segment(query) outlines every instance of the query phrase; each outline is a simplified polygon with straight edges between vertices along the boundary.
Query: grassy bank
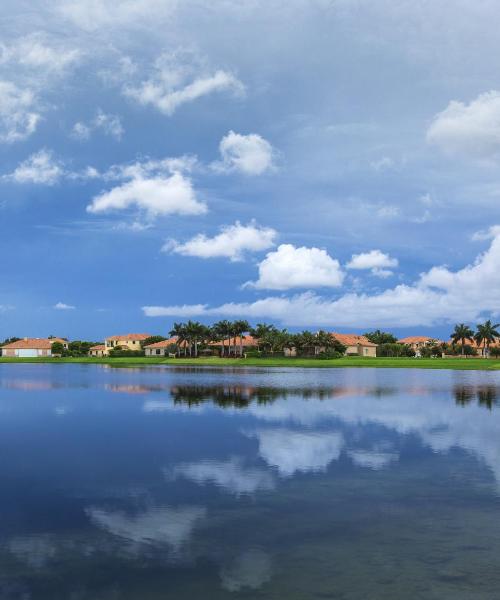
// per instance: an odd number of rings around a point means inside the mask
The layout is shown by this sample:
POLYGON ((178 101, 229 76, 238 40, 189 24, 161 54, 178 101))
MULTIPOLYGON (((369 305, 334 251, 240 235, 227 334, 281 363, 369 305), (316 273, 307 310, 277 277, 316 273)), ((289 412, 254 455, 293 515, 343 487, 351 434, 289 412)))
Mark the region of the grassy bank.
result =
POLYGON ((377 368, 409 368, 432 369, 475 370, 500 370, 500 359, 460 358, 443 359, 439 358, 426 359, 406 358, 376 358, 348 357, 339 359, 327 360, 300 358, 258 358, 236 359, 205 358, 193 359, 167 359, 158 357, 110 358, 94 358, 85 357, 81 358, 0 358, 0 364, 25 363, 74 364, 93 364, 108 365, 118 367, 138 367, 152 365, 160 365, 206 367, 285 367, 318 368, 366 367, 377 368))

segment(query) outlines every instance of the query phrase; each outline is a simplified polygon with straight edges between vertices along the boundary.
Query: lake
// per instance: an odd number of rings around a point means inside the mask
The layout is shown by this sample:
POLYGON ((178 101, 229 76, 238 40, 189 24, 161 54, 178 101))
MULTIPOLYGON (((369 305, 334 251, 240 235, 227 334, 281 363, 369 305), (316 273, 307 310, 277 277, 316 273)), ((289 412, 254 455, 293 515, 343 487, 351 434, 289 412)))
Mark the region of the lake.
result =
POLYGON ((153 367, 141 369, 115 369, 103 366, 0 364, 0 600, 217 600, 222 599, 455 600, 492 600, 500 596, 500 376, 497 372, 386 369, 259 369, 223 370, 153 367))

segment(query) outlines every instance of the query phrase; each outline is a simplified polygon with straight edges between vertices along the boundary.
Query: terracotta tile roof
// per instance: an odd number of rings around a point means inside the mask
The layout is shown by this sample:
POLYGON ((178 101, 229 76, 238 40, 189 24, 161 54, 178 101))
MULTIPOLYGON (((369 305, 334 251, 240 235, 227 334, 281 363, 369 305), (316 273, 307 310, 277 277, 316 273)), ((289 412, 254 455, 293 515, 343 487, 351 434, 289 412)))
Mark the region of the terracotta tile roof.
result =
POLYGON ((172 337, 172 338, 165 340, 146 345, 145 348, 152 349, 156 349, 165 348, 172 345, 176 344, 178 339, 177 337, 172 337))
POLYGON ((104 345, 95 345, 97 346, 93 346, 88 350, 93 351, 91 350, 95 351, 102 350, 103 352, 106 348, 106 346, 104 345))
POLYGON ((369 347, 377 347, 377 344, 370 342, 365 336, 356 334, 344 334, 333 332, 330 335, 335 338, 345 346, 354 346, 359 345, 369 347))
POLYGON ((435 338, 427 336, 408 336, 410 337, 403 338, 398 340, 398 343, 404 344, 425 343, 432 341, 434 341, 438 343, 443 343, 439 340, 435 338))
MULTIPOLYGON (((247 336, 243 336, 242 343, 243 347, 253 346, 251 347, 258 346, 258 342, 254 337, 250 335, 245 335, 247 336)), ((211 342, 210 345, 213 346, 223 346, 227 347, 229 345, 229 341, 227 339, 219 341, 211 342)), ((236 344, 237 347, 239 347, 241 343, 241 339, 239 335, 235 338, 231 338, 230 344, 232 347, 236 344)))
POLYGON ((24 339, 2 346, 2 348, 9 349, 33 349, 50 350, 53 342, 58 340, 49 339, 45 338, 24 338, 24 339))
POLYGON ((146 333, 140 334, 128 333, 130 334, 116 335, 110 336, 106 338, 106 340, 127 341, 141 341, 153 336, 146 333))

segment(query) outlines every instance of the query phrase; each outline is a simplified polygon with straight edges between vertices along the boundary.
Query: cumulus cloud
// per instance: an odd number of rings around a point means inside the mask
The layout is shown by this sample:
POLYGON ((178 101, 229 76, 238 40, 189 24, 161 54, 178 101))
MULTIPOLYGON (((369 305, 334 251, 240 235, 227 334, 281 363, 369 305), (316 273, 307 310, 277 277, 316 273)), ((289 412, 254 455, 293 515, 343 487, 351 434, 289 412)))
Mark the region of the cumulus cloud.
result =
POLYGON ((8 65, 13 63, 27 69, 36 71, 36 75, 39 77, 41 72, 46 75, 53 74, 60 74, 80 59, 81 54, 78 49, 65 47, 60 44, 53 46, 54 41, 48 43, 41 34, 33 34, 18 39, 14 42, 10 44, 0 44, 0 64, 8 65))
POLYGON ((219 147, 222 159, 222 161, 218 162, 213 165, 215 170, 228 172, 237 171, 247 175, 259 175, 265 172, 273 169, 274 150, 271 144, 261 136, 257 134, 242 135, 231 130, 221 141, 219 147))
POLYGON ((27 138, 34 133, 41 117, 38 108, 35 95, 30 89, 19 87, 10 81, 0 80, 0 142, 10 143, 19 141, 27 138))
POLYGON ((197 199, 191 179, 186 173, 189 167, 189 160, 185 158, 178 158, 134 164, 126 167, 114 167, 104 177, 111 180, 126 180, 108 191, 103 192, 95 197, 87 208, 89 213, 99 213, 127 209, 131 207, 135 207, 145 212, 149 218, 174 214, 183 215, 199 215, 208 212, 205 204, 197 199))
MULTIPOLYGON (((364 294, 348 293, 336 299, 321 297, 311 292, 302 293, 292 297, 269 297, 249 303, 228 303, 212 308, 200 304, 190 315, 244 316, 248 318, 265 318, 274 319, 293 326, 330 326, 373 327, 433 326, 440 323, 461 321, 470 322, 489 314, 500 315, 500 232, 494 237, 488 250, 479 256, 474 263, 454 272, 445 266, 435 267, 425 273, 412 285, 401 284, 377 294, 364 294)), ((147 316, 176 316, 175 307, 142 307, 147 316)), ((187 313, 194 306, 186 305, 181 308, 187 313)))
POLYGON ((72 305, 67 304, 62 302, 59 302, 54 305, 54 309, 59 310, 74 310, 76 307, 72 305))
POLYGON ((102 131, 106 135, 112 137, 119 141, 123 137, 124 129, 121 120, 117 115, 107 114, 100 109, 99 109, 96 115, 89 123, 79 122, 75 123, 72 130, 72 136, 80 140, 87 140, 90 138, 93 131, 98 130, 102 131))
POLYGON ((372 169, 378 172, 382 172, 394 168, 395 164, 394 160, 388 156, 384 156, 379 159, 375 160, 370 163, 372 169))
POLYGON ((150 78, 135 86, 129 85, 125 87, 124 94, 143 105, 152 105, 164 114, 170 116, 182 105, 216 92, 229 92, 235 94, 243 94, 244 86, 232 73, 219 69, 214 71, 209 69, 203 61, 191 53, 178 51, 173 53, 163 55, 156 61, 154 73, 150 78))
POLYGON ((398 266, 398 260, 379 250, 372 250, 368 252, 352 255, 351 259, 346 266, 348 269, 359 270, 370 270, 373 275, 383 278, 393 275, 390 269, 398 266))
POLYGON ((243 225, 238 221, 233 225, 222 227, 220 233, 211 238, 203 234, 197 235, 187 242, 181 243, 171 239, 164 245, 163 251, 172 252, 186 256, 205 258, 225 257, 233 261, 242 261, 246 252, 256 252, 265 250, 273 246, 277 233, 274 229, 261 227, 254 221, 247 225, 243 225))
POLYGON ((446 109, 436 115, 427 132, 427 141, 435 145, 448 155, 461 155, 469 158, 486 160, 495 159, 500 156, 500 91, 494 90, 480 95, 468 104, 458 101, 451 101, 446 109))
POLYGON ((21 184, 29 183, 36 184, 53 185, 57 183, 64 174, 64 169, 61 163, 54 159, 52 151, 43 149, 38 152, 33 154, 27 159, 19 164, 19 166, 10 174, 4 176, 4 179, 9 179, 21 184))
POLYGON ((85 31, 94 31, 104 27, 111 28, 128 24, 135 25, 148 21, 156 21, 161 17, 169 16, 178 4, 178 0, 123 0, 119 3, 109 0, 87 0, 83 3, 79 0, 58 0, 54 5, 54 10, 78 27, 85 31))
POLYGON ((232 458, 227 461, 204 461, 197 463, 190 463, 176 466, 173 472, 175 477, 183 477, 201 485, 206 484, 213 484, 235 495, 249 494, 254 493, 259 490, 269 490, 274 488, 274 481, 271 474, 262 469, 254 468, 245 468, 240 458, 232 458))
POLYGON ((255 282, 250 282, 245 285, 261 289, 267 289, 284 290, 293 288, 338 287, 342 285, 344 274, 341 269, 339 261, 329 256, 326 250, 317 248, 296 247, 291 244, 281 244, 276 251, 268 253, 266 257, 259 265, 259 279, 255 282))

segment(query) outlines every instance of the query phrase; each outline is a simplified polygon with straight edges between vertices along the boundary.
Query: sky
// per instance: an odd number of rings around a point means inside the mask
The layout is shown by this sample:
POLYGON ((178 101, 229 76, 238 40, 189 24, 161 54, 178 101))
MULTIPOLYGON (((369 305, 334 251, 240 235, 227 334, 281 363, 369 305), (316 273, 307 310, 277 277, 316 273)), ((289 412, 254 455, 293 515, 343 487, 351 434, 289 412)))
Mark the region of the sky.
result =
POLYGON ((3 0, 0 29, 0 338, 55 335, 96 341, 113 334, 139 332, 167 335, 174 321, 248 318, 252 323, 272 322, 292 330, 321 328, 340 331, 390 330, 399 336, 420 333, 445 337, 457 322, 475 323, 500 314, 500 39, 496 31, 500 10, 496 0, 246 0, 3 0))

